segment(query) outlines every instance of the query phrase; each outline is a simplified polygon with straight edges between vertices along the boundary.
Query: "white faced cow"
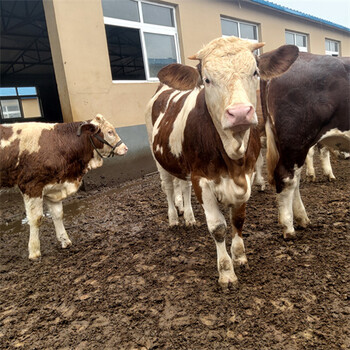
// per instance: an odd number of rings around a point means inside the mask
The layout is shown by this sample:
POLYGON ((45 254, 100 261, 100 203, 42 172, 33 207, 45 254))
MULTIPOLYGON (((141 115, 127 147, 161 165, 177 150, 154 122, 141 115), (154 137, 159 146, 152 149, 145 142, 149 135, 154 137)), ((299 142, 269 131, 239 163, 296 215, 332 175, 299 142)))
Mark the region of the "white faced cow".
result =
POLYGON ((190 202, 191 182, 196 195, 204 210, 209 231, 215 240, 217 251, 217 263, 219 274, 219 284, 224 288, 237 281, 231 258, 226 250, 225 239, 227 226, 224 216, 219 209, 218 202, 222 203, 230 208, 230 215, 233 228, 231 254, 235 264, 245 264, 247 260, 242 235, 242 227, 244 222, 246 203, 250 195, 255 163, 260 152, 260 143, 255 110, 258 76, 265 78, 277 76, 287 70, 298 55, 298 49, 294 46, 283 46, 275 51, 263 55, 257 60, 252 51, 262 47, 264 43, 252 43, 233 37, 215 39, 190 58, 200 61, 199 70, 185 65, 173 64, 163 68, 159 73, 160 86, 147 107, 146 120, 151 148, 161 176, 162 188, 167 197, 169 222, 170 226, 178 224, 178 215, 174 202, 174 179, 178 178, 184 197, 184 218, 187 225, 193 225, 195 221, 190 202))
POLYGON ((11 187, 18 186, 23 196, 28 222, 30 226, 29 251, 29 259, 36 259, 41 257, 39 235, 39 230, 43 213, 43 200, 47 204, 55 226, 57 238, 64 249, 71 244, 63 224, 63 213, 62 200, 77 191, 82 182, 82 178, 89 170, 102 166, 104 157, 115 155, 124 155, 128 150, 117 134, 113 126, 99 114, 94 119, 88 122, 81 122, 57 124, 39 123, 34 122, 0 125, 0 187, 11 187))

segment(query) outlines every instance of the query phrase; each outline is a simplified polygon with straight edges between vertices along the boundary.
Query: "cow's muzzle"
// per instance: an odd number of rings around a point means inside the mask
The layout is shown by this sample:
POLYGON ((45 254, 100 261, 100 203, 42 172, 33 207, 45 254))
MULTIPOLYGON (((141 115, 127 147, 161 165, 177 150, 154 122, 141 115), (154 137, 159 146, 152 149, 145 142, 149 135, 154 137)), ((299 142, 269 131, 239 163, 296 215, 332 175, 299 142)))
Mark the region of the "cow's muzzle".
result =
POLYGON ((235 132, 238 132, 246 130, 252 126, 258 123, 254 108, 251 104, 236 104, 231 106, 226 109, 224 117, 223 126, 224 129, 229 129, 235 132))

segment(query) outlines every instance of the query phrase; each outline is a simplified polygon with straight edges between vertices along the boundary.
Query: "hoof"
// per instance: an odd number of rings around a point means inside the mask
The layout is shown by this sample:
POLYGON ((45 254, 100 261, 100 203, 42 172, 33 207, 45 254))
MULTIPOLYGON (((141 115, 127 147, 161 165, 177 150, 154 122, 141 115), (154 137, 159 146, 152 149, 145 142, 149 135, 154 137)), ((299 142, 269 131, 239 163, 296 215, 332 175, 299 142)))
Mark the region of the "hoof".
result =
POLYGON ((234 260, 233 262, 235 269, 239 268, 241 272, 242 271, 246 271, 250 270, 250 267, 248 262, 244 263, 239 262, 241 261, 234 260))
POLYGON ((233 278, 228 278, 222 277, 224 278, 219 278, 218 282, 222 290, 222 291, 227 292, 230 290, 228 289, 234 289, 238 287, 238 280, 236 276, 233 278))
POLYGON ((29 254, 29 259, 33 261, 37 261, 40 260, 41 257, 41 253, 40 252, 36 252, 36 253, 29 254))
POLYGON ((314 175, 307 175, 306 178, 308 182, 315 182, 316 180, 316 176, 314 175))
POLYGON ((329 176, 328 179, 329 182, 335 182, 336 180, 337 179, 333 176, 329 176))
POLYGON ((297 226, 298 226, 302 228, 304 228, 308 227, 311 223, 311 222, 307 217, 306 219, 304 218, 300 219, 296 218, 296 222, 297 226))
POLYGON ((244 267, 248 269, 249 269, 249 267, 246 255, 244 255, 238 258, 233 259, 233 265, 236 267, 244 267))
POLYGON ((172 227, 179 226, 179 221, 177 220, 175 221, 173 221, 169 222, 169 227, 172 227))
POLYGON ((283 235, 284 239, 287 240, 292 240, 296 238, 296 234, 295 231, 291 231, 293 232, 284 232, 283 235))
POLYGON ((189 221, 185 221, 186 228, 187 227, 195 227, 197 225, 196 220, 191 220, 189 221))
POLYGON ((62 248, 64 249, 72 245, 72 243, 69 239, 62 242, 62 248))

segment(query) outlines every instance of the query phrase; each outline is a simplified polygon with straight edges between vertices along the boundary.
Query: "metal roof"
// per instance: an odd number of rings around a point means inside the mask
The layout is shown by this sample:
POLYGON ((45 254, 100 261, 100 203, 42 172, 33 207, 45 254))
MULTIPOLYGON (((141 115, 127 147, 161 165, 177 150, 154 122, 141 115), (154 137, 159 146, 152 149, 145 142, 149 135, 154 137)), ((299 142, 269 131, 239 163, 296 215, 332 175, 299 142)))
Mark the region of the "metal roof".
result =
POLYGON ((299 11, 291 9, 287 7, 279 5, 269 1, 261 0, 251 0, 249 1, 258 4, 289 14, 302 18, 316 22, 320 23, 321 24, 329 26, 345 31, 350 32, 350 28, 334 23, 330 21, 319 18, 299 11))

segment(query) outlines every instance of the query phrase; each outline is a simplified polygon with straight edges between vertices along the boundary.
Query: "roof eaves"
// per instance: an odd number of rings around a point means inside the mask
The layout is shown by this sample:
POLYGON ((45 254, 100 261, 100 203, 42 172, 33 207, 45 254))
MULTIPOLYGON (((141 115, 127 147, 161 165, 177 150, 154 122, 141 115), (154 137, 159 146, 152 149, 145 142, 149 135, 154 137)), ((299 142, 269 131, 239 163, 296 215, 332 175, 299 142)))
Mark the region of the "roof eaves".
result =
POLYGON ((308 14, 279 5, 269 1, 263 0, 248 0, 251 2, 259 4, 263 6, 277 10, 286 13, 299 17, 316 22, 322 24, 335 28, 345 31, 350 33, 350 28, 334 23, 330 21, 319 18, 308 14))

